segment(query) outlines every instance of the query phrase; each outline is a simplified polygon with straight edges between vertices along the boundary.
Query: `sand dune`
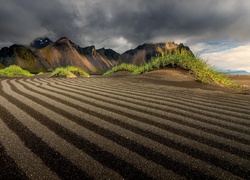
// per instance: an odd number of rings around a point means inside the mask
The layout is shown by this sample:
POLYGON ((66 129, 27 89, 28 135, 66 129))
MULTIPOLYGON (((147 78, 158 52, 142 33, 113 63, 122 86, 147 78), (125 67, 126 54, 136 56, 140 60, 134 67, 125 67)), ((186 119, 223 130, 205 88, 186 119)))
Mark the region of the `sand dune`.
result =
POLYGON ((53 179, 65 178, 78 179, 140 179, 179 179, 183 178, 250 179, 250 96, 197 83, 187 75, 177 74, 182 72, 172 72, 172 78, 162 75, 163 71, 140 76, 132 77, 127 74, 121 74, 109 77, 93 76, 89 78, 70 79, 50 78, 46 74, 29 78, 7 79, 1 79, 0 110, 0 125, 1 130, 0 143, 0 179, 10 178, 53 179))

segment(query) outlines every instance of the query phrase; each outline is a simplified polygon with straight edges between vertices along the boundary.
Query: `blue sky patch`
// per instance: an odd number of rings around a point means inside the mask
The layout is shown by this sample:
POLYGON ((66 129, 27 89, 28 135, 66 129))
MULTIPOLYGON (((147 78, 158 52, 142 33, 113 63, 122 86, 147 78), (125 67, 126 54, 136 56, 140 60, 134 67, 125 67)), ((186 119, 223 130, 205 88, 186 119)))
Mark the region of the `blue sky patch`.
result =
POLYGON ((197 53, 201 54, 205 54, 221 52, 233 49, 237 47, 242 45, 242 44, 237 42, 223 41, 211 41, 209 42, 205 42, 204 45, 204 49, 201 50, 197 53))

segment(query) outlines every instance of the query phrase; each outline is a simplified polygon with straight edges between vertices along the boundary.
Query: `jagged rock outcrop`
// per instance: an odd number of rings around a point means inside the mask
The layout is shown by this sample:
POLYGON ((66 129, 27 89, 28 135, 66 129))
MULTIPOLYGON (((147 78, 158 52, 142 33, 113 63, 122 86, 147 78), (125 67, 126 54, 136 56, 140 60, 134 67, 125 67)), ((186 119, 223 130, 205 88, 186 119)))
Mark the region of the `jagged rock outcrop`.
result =
POLYGON ((117 62, 117 61, 121 61, 121 55, 115 51, 111 49, 110 49, 100 48, 102 49, 98 49, 97 52, 101 55, 105 57, 110 60, 113 60, 117 62))
POLYGON ((125 52, 121 55, 122 62, 135 64, 136 65, 142 65, 150 61, 151 59, 152 58, 162 54, 163 53, 172 53, 177 50, 177 51, 181 51, 184 49, 191 52, 189 48, 190 47, 185 46, 181 43, 182 44, 176 44, 173 42, 169 42, 165 43, 154 43, 156 44, 150 43, 146 43, 142 45, 140 45, 136 48, 125 52))

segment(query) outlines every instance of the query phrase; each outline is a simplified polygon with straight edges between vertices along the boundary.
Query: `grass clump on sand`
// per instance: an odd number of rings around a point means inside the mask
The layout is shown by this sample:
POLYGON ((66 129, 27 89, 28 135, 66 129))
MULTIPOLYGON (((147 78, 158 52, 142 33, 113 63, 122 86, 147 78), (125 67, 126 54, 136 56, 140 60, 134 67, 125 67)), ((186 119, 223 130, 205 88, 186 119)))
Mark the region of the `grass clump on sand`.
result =
POLYGON ((57 68, 51 73, 51 77, 61 77, 68 78, 85 77, 89 77, 89 74, 80 68, 72 66, 69 66, 65 67, 61 67, 57 68))
POLYGON ((118 66, 115 66, 111 69, 104 73, 103 75, 107 75, 120 71, 128 71, 133 72, 136 68, 137 70, 138 66, 131 64, 123 63, 118 66))
MULTIPOLYGON (((132 66, 134 67, 129 70, 132 74, 136 75, 166 67, 171 67, 175 68, 177 67, 188 71, 195 76, 196 80, 206 84, 215 84, 230 87, 237 87, 237 85, 220 73, 215 71, 212 67, 207 64, 207 62, 202 59, 198 56, 194 56, 191 52, 184 50, 180 51, 175 51, 171 53, 167 53, 163 54, 162 55, 155 58, 151 59, 151 61, 145 64, 140 66, 136 66, 127 64, 128 65, 121 64, 120 66, 124 67, 128 66, 132 66)), ((118 66, 113 68, 112 68, 109 73, 116 72, 115 70, 120 69, 122 68, 118 66)), ((107 73, 103 74, 107 76, 107 73)))
POLYGON ((5 77, 11 78, 18 77, 29 77, 34 75, 29 72, 30 71, 24 70, 20 67, 16 65, 12 65, 10 66, 0 70, 0 76, 5 77))

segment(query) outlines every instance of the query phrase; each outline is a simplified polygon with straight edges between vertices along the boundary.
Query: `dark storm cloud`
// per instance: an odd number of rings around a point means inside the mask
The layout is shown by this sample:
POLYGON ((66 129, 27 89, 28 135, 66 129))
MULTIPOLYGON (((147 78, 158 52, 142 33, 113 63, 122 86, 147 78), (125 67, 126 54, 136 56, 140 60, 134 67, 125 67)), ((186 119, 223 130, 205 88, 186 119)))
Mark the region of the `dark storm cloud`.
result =
POLYGON ((93 44, 99 46, 115 48, 119 47, 123 49, 145 42, 159 40, 164 41, 168 39, 182 38, 191 43, 197 41, 205 41, 231 38, 238 41, 249 41, 250 24, 248 18, 250 14, 250 2, 242 0, 174 0, 99 0, 41 0, 37 1, 23 0, 1 0, 0 13, 0 44, 11 43, 27 43, 39 36, 48 36, 55 40, 62 36, 67 36, 74 42, 82 46, 93 44))
POLYGON ((66 26, 66 22, 71 22, 74 18, 74 13, 68 11, 67 5, 63 4, 58 1, 43 0, 39 1, 19 0, 9 0, 2 3, 0 9, 0 21, 1 25, 0 34, 0 41, 18 42, 27 41, 31 40, 37 36, 50 35, 54 33, 57 35, 67 34, 70 33, 70 26, 66 26))

